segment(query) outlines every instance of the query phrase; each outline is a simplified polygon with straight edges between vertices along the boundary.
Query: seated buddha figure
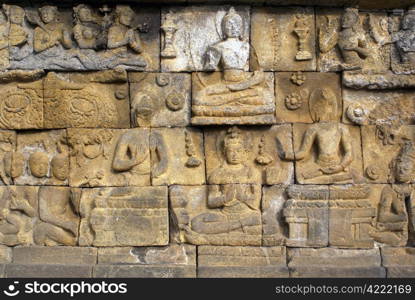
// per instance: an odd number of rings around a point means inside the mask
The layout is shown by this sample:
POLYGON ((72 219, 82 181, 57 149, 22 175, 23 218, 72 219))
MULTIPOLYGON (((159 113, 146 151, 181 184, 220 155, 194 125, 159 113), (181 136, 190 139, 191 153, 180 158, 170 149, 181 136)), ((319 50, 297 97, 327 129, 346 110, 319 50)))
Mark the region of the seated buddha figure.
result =
POLYGON ((415 65, 415 6, 411 6, 402 18, 400 31, 393 33, 392 38, 392 42, 396 42, 395 43, 397 49, 402 63, 406 63, 410 64, 415 65))
POLYGON ((353 159, 353 155, 351 139, 348 128, 344 125, 338 122, 338 110, 336 97, 331 90, 323 88, 314 91, 310 98, 309 105, 310 113, 314 123, 305 132, 299 149, 293 153, 286 152, 282 152, 282 159, 299 161, 303 159, 308 161, 298 170, 306 183, 330 184, 333 183, 349 183, 353 180, 349 167, 353 159))
MULTIPOLYGON (((273 102, 273 97, 266 87, 265 82, 265 75, 262 70, 256 71, 252 74, 244 71, 247 62, 249 57, 249 43, 242 39, 243 33, 243 18, 231 8, 228 13, 224 16, 221 23, 223 35, 223 40, 208 47, 205 55, 204 70, 210 71, 214 71, 219 67, 223 70, 222 77, 213 84, 208 84, 199 76, 200 83, 203 87, 195 93, 192 108, 194 117, 211 117, 215 118, 219 117, 226 118, 260 117, 264 115, 272 115, 275 109, 273 102)), ((235 125, 236 122, 229 122, 235 125)))
POLYGON ((243 239, 242 236, 260 236, 261 232, 261 218, 259 209, 260 201, 260 186, 251 184, 232 184, 231 182, 254 183, 253 170, 244 164, 246 151, 241 135, 235 126, 228 131, 224 141, 224 151, 226 162, 215 170, 210 175, 210 182, 216 185, 209 185, 206 207, 206 211, 199 214, 192 218, 188 225, 184 226, 185 233, 184 236, 186 241, 195 244, 227 244, 232 237, 243 239))

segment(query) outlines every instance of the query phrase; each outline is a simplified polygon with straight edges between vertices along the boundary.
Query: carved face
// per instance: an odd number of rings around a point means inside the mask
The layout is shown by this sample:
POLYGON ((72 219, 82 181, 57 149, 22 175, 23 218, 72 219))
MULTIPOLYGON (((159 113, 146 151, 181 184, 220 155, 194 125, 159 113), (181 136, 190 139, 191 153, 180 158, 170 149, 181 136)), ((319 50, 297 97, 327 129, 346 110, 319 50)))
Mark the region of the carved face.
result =
POLYGON ((49 164, 48 157, 45 153, 41 152, 34 152, 29 158, 29 167, 32 175, 36 177, 41 178, 47 176, 48 172, 49 164))
POLYGON ((245 151, 241 143, 231 143, 227 145, 226 145, 224 151, 225 149, 225 157, 228 164, 235 165, 241 164, 244 161, 245 157, 245 151))
POLYGON ((127 26, 130 26, 133 19, 133 13, 129 11, 122 11, 119 16, 119 20, 120 24, 127 26))
POLYGON ((62 181, 66 180, 68 177, 69 167, 69 163, 67 157, 61 154, 54 157, 51 162, 51 167, 52 175, 56 178, 62 181))
POLYGON ((40 15, 43 22, 47 24, 53 22, 56 18, 56 8, 51 6, 45 6, 40 9, 40 15))
POLYGON ((87 7, 83 7, 79 10, 78 14, 79 20, 82 22, 91 22, 93 19, 91 9, 90 9, 87 7))
POLYGON ((19 7, 12 7, 10 13, 10 22, 13 24, 21 25, 23 23, 25 14, 24 10, 19 7))
POLYGON ((354 26, 358 20, 356 15, 353 12, 347 11, 343 14, 342 19, 342 28, 350 28, 354 26))
POLYGON ((10 167, 10 174, 12 178, 16 178, 22 175, 23 174, 24 164, 24 158, 22 154, 20 153, 13 153, 12 159, 12 163, 10 167))
POLYGON ((241 19, 237 17, 232 17, 234 18, 229 18, 224 21, 223 29, 225 37, 230 38, 237 38, 241 36, 242 34, 242 28, 243 26, 242 21, 241 19))
POLYGON ((413 14, 406 14, 403 19, 402 22, 402 29, 407 30, 415 30, 415 15, 413 14))

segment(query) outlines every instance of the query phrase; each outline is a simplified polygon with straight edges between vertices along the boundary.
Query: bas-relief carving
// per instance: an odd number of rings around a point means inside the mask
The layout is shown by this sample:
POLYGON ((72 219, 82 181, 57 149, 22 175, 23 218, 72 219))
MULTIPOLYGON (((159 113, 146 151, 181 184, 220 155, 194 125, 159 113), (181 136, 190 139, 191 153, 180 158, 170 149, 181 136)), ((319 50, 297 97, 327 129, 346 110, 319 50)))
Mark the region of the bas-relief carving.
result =
POLYGON ((17 161, 13 164, 15 168, 23 164, 20 176, 14 177, 14 183, 20 185, 68 185, 69 171, 69 153, 67 143, 67 136, 65 130, 53 130, 49 131, 17 133, 17 153, 21 154, 22 163, 17 161))
POLYGON ((250 10, 248 6, 238 6, 234 8, 230 8, 227 6, 194 6, 190 7, 174 7, 162 8, 162 28, 165 33, 168 27, 176 28, 173 36, 169 37, 170 41, 170 48, 179 49, 174 55, 162 55, 161 64, 161 68, 163 72, 197 71, 205 71, 220 70, 218 65, 219 59, 228 68, 235 68, 248 71, 250 19, 250 10))
POLYGON ((7 186, 1 188, 1 208, 0 229, 1 243, 9 246, 22 245, 39 245, 50 246, 61 245, 70 246, 77 244, 79 220, 78 209, 79 204, 76 197, 68 187, 60 187, 44 186, 40 187, 20 186, 7 186))
POLYGON ((177 242, 199 245, 246 245, 257 246, 261 245, 261 239, 262 233, 260 203, 261 201, 261 185, 239 184, 225 184, 223 185, 187 186, 174 186, 170 187, 171 222, 174 224, 172 230, 172 239, 177 242))
POLYGON ((159 128, 157 129, 151 129, 150 144, 150 148, 152 168, 152 185, 169 185, 173 184, 198 185, 205 183, 205 164, 203 144, 203 134, 200 130, 187 128, 186 129, 178 128, 159 128))
POLYGON ((23 170, 23 166, 21 165, 23 161, 21 154, 17 153, 16 150, 17 140, 15 131, 5 130, 0 130, 0 179, 2 185, 9 185, 13 184, 14 179, 22 174, 23 170))
POLYGON ((411 125, 380 125, 376 126, 363 126, 361 130, 362 134, 363 161, 365 177, 371 182, 376 183, 409 183, 414 182, 415 178, 414 163, 415 156, 414 141, 414 127, 411 125))
POLYGON ((249 43, 243 40, 244 19, 231 7, 221 21, 223 32, 222 41, 208 46, 203 56, 204 60, 204 70, 211 71, 222 70, 211 74, 204 74, 197 72, 192 75, 192 87, 193 91, 192 102, 192 124, 204 125, 215 124, 272 124, 275 120, 275 107, 272 82, 273 78, 272 73, 264 73, 261 68, 251 73, 244 72, 249 56, 249 43))
POLYGON ((137 13, 128 5, 117 5, 113 8, 106 5, 99 8, 83 4, 79 4, 71 9, 61 9, 56 6, 50 5, 23 8, 13 5, 3 5, 4 14, 0 18, 3 28, 3 51, 5 55, 2 59, 1 65, 3 68, 18 69, 83 70, 97 70, 119 68, 138 70, 159 70, 159 40, 160 14, 156 9, 144 8, 137 13), (6 26, 10 28, 7 33, 6 26))
POLYGON ((44 128, 89 127, 118 128, 130 128, 129 107, 129 90, 126 71, 116 70, 108 70, 108 71, 81 73, 59 73, 49 72, 44 81, 44 128))
POLYGON ((179 127, 188 126, 190 119, 191 85, 191 75, 182 73, 136 73, 130 72, 129 76, 131 100, 131 118, 133 127, 179 127))
POLYGON ((154 245, 162 246, 168 244, 169 230, 167 196, 167 187, 120 187, 118 188, 104 188, 82 189, 80 201, 80 210, 81 218, 79 244, 83 246, 150 246, 154 245))
POLYGON ((275 74, 276 113, 277 121, 279 123, 293 122, 294 123, 313 123, 310 108, 310 103, 314 97, 318 97, 318 94, 321 89, 321 83, 324 82, 324 89, 330 90, 330 92, 337 102, 338 109, 341 110, 342 104, 342 96, 341 92, 340 79, 338 75, 333 73, 299 72, 280 72, 275 74))
POLYGON ((43 90, 42 81, 38 80, 41 75, 41 73, 33 71, 31 72, 11 71, 13 72, 5 72, 0 74, 0 92, 2 95, 0 102, 0 127, 6 129, 40 129, 43 125, 43 90))
POLYGON ((271 8, 254 8, 252 12, 251 21, 251 34, 252 44, 250 61, 251 69, 255 69, 258 65, 266 71, 313 71, 316 69, 315 34, 314 9, 309 7, 271 8))
POLYGON ((345 8, 344 11, 337 9, 317 9, 317 30, 319 54, 318 55, 318 70, 322 72, 341 71, 341 70, 350 71, 357 73, 384 73, 389 69, 390 61, 390 48, 387 41, 390 39, 388 28, 388 19, 385 13, 376 12, 366 13, 359 13, 358 8, 345 8))
POLYGON ((84 187, 111 186, 145 186, 150 185, 150 164, 149 135, 150 133, 148 129, 74 129, 68 128, 68 143, 70 148, 69 152, 71 168, 69 182, 71 186, 84 187))
POLYGON ((298 182, 302 184, 324 184, 361 182, 362 173, 361 168, 360 132, 359 128, 345 125, 338 122, 339 114, 338 102, 334 94, 330 89, 323 88, 315 91, 313 96, 309 99, 309 108, 311 117, 314 123, 312 125, 298 124, 293 124, 293 131, 294 153, 289 149, 285 149, 280 153, 281 159, 296 161, 296 177, 298 182))
POLYGON ((293 175, 293 167, 292 163, 281 160, 279 153, 285 149, 292 151, 291 129, 291 125, 288 124, 284 125, 275 125, 271 127, 254 129, 249 127, 240 128, 235 126, 221 129, 205 129, 205 145, 206 165, 207 183, 212 184, 266 184, 291 183, 293 175))

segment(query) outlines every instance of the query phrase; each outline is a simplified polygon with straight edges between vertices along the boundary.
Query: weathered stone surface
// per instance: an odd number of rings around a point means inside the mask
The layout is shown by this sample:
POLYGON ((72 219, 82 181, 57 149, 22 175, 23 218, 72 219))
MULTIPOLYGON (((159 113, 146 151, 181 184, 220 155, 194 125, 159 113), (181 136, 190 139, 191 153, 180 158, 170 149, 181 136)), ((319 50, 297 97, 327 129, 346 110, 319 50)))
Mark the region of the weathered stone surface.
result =
POLYGON ((285 202, 283 213, 285 221, 288 225, 288 238, 286 242, 286 246, 297 247, 328 247, 329 237, 329 187, 322 185, 292 185, 287 188, 287 196, 289 200, 285 202))
POLYGON ((126 72, 118 69, 98 72, 80 73, 59 73, 49 72, 44 81, 44 128, 59 128, 82 127, 92 128, 96 127, 107 128, 130 128, 130 123, 129 112, 130 112, 128 80, 126 72))
POLYGON ((190 121, 191 91, 191 75, 180 73, 141 73, 129 73, 130 90, 131 96, 131 122, 133 127, 183 127, 188 125, 190 121))
POLYGON ((219 70, 218 66, 213 63, 204 60, 206 53, 216 50, 219 55, 216 62, 216 56, 213 60, 217 63, 223 53, 219 53, 223 49, 227 49, 225 64, 231 66, 237 65, 238 69, 248 70, 250 19, 250 10, 248 6, 236 6, 234 11, 229 13, 230 6, 191 6, 189 7, 167 7, 162 9, 162 30, 165 32, 171 31, 170 36, 164 36, 161 55, 161 68, 163 72, 194 71, 199 71, 215 69, 219 70), (226 22, 228 25, 228 29, 224 30, 226 22), (166 50, 166 41, 168 46, 166 50))
POLYGON ((12 248, 5 246, 0 246, 0 262, 3 263, 10 263, 12 260, 13 255, 12 254, 12 248))
POLYGON ((400 75, 394 74, 390 72, 383 74, 366 74, 358 73, 344 72, 343 74, 342 81, 343 85, 351 88, 358 89, 380 90, 394 89, 405 88, 415 88, 415 75, 400 75))
POLYGON ((105 6, 100 9, 81 4, 70 9, 66 8, 62 9, 52 5, 34 5, 24 8, 13 5, 7 5, 3 7, 10 20, 10 28, 5 37, 8 41, 8 49, 2 49, 4 57, 1 62, 2 68, 19 69, 82 70, 97 70, 118 68, 155 71, 159 69, 159 40, 160 10, 152 8, 142 8, 138 13, 129 6, 125 5, 117 5, 113 7, 105 6))
POLYGON ((399 123, 404 124, 411 124, 414 122, 415 114, 415 108, 412 93, 405 90, 389 91, 373 91, 359 90, 343 89, 343 123, 353 123, 359 125, 364 125, 391 124, 398 125, 399 123))
POLYGON ((1 211, 0 234, 0 243, 8 246, 23 245, 28 245, 33 244, 33 233, 36 227, 38 215, 38 193, 39 187, 31 186, 2 186, 0 189, 0 205, 1 211))
POLYGON ((30 246, 13 247, 13 263, 19 264, 50 265, 93 265, 97 263, 97 249, 88 247, 64 247, 58 246, 52 247, 30 246))
POLYGON ((93 267, 88 265, 66 265, 56 264, 58 265, 50 264, 47 265, 43 264, 6 264, 5 267, 5 277, 10 278, 88 278, 92 277, 93 267))
POLYGON ((264 72, 260 70, 252 73, 244 72, 240 70, 227 70, 226 68, 224 72, 203 73, 197 72, 192 74, 192 116, 191 123, 197 125, 238 124, 271 124, 275 123, 275 113, 274 78, 273 73, 264 72))
POLYGON ((193 266, 171 266, 157 265, 153 266, 131 265, 96 265, 94 268, 93 277, 98 278, 196 278, 196 268, 193 266))
POLYGON ((289 248, 287 259, 291 277, 373 277, 385 277, 386 273, 383 267, 381 267, 381 257, 378 249, 364 250, 348 250, 332 248, 323 248, 319 249, 305 248, 289 248))
POLYGON ((370 182, 381 183, 406 183, 415 181, 414 159, 411 157, 414 150, 413 144, 415 137, 415 127, 411 125, 397 126, 380 125, 376 126, 361 126, 362 138, 363 160, 365 176, 370 182))
POLYGON ((0 127, 6 129, 39 129, 43 127, 43 87, 42 80, 38 80, 37 75, 33 76, 33 72, 25 73, 27 72, 22 72, 9 74, 5 71, 0 78, 0 92, 2 96, 0 102, 1 106, 0 113, 0 127))
POLYGON ((261 245, 262 233, 260 204, 261 200, 261 185, 235 184, 226 184, 224 185, 192 186, 174 186, 170 187, 170 208, 172 229, 171 230, 171 240, 177 242, 185 242, 197 245, 225 245, 236 246, 240 245, 257 246, 261 245))
POLYGON ((262 215, 262 245, 267 246, 284 245, 288 234, 288 232, 284 218, 283 214, 283 210, 285 203, 286 205, 287 197, 286 191, 287 185, 276 185, 274 186, 264 186, 262 193, 262 203, 261 207, 262 215))
POLYGON ((203 133, 197 129, 185 128, 160 128, 156 129, 151 129, 150 143, 152 172, 152 185, 180 184, 187 185, 199 185, 205 183, 205 162, 203 144, 203 133))
POLYGON ((408 277, 415 278, 415 252, 414 248, 404 247, 399 248, 387 247, 382 247, 381 250, 382 260, 382 264, 386 269, 387 273, 387 277, 410 278, 408 277))
POLYGON ((311 7, 295 7, 285 8, 277 7, 254 8, 252 12, 251 21, 251 33, 252 45, 250 62, 253 69, 260 67, 267 71, 314 71, 316 68, 316 50, 315 43, 316 41, 314 15, 314 9, 311 7))
POLYGON ((14 179, 15 184, 22 185, 68 185, 69 169, 69 152, 67 144, 67 137, 66 130, 52 130, 50 131, 18 133, 17 138, 17 150, 23 162, 16 162, 14 167, 21 167, 20 175, 14 179))
POLYGON ((273 278, 278 277, 289 277, 288 269, 286 265, 286 251, 285 247, 244 247, 210 246, 198 246, 198 277, 212 277, 216 278, 221 277, 269 277, 273 278))
POLYGON ((0 185, 7 185, 12 184, 15 178, 21 175, 23 171, 23 165, 22 167, 23 160, 20 155, 16 151, 17 140, 15 131, 5 130, 0 130, 0 162, 1 160, 0 169, 0 185))
POLYGON ((128 264, 151 265, 196 265, 196 247, 194 246, 183 244, 173 244, 163 247, 114 247, 98 248, 98 264, 128 264))
POLYGON ((39 219, 34 232, 34 240, 35 244, 49 246, 60 245, 73 246, 78 243, 80 215, 79 217, 79 193, 76 189, 72 190, 68 187, 61 187, 43 186, 39 188, 38 202, 39 206, 39 219))
POLYGON ((343 70, 357 72, 370 72, 375 73, 384 72, 389 68, 390 60, 390 47, 386 44, 390 41, 390 37, 388 29, 388 19, 386 13, 374 12, 369 13, 363 12, 359 13, 358 9, 354 8, 347 8, 343 10, 327 8, 316 8, 316 16, 319 54, 318 55, 318 70, 322 72, 338 71, 343 70))
POLYGON ((175 277, 188 277, 192 278, 196 277, 196 247, 189 245, 180 245, 172 244, 165 247, 128 247, 100 248, 98 254, 98 264, 94 269, 94 277, 154 277, 158 278, 175 277))
MULTIPOLYGON (((281 72, 275 74, 276 111, 277 123, 284 123, 288 122, 299 123, 314 123, 310 111, 310 105, 311 99, 318 97, 318 94, 322 86, 322 82, 324 82, 324 88, 331 91, 337 102, 337 106, 340 112, 341 111, 342 105, 342 98, 340 80, 338 75, 333 73, 301 72, 281 72)), ((340 121, 340 115, 338 119, 340 121)))
POLYGON ((284 157, 296 160, 296 178, 299 183, 304 184, 321 184, 362 182, 363 178, 362 167, 362 160, 360 131, 359 127, 346 125, 335 122, 319 122, 311 125, 301 124, 293 124, 293 131, 294 153, 289 153, 287 149, 284 157))
POLYGON ((219 129, 205 129, 205 148, 206 160, 207 182, 210 184, 231 184, 235 183, 252 184, 257 184, 261 183, 266 184, 291 183, 293 178, 293 167, 292 163, 280 159, 282 151, 292 151, 292 139, 291 126, 287 124, 264 128, 234 127, 219 129))
POLYGON ((168 244, 169 238, 169 229, 167 205, 167 187, 122 187, 118 188, 104 188, 82 189, 80 203, 80 212, 81 216, 79 245, 84 246, 147 246, 158 245, 163 246, 168 244))
POLYGON ((141 186, 150 185, 150 170, 149 129, 70 129, 68 131, 68 140, 70 148, 70 185, 81 187, 112 186, 141 186))

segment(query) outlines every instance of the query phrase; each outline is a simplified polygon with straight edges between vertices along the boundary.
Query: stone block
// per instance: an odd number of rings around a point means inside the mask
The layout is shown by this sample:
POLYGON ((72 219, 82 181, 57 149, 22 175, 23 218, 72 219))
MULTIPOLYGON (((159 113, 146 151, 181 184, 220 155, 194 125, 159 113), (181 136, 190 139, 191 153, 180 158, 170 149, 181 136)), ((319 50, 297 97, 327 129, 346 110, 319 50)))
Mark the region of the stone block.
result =
MULTIPOLYGON (((277 123, 284 123, 288 122, 299 123, 314 123, 309 109, 310 103, 309 104, 310 99, 317 97, 322 86, 322 82, 324 82, 324 89, 331 91, 333 97, 335 97, 338 109, 341 111, 342 105, 342 97, 340 79, 338 75, 334 73, 300 72, 280 72, 275 74, 276 111, 277 123)), ((336 119, 339 121, 341 116, 336 119)))
POLYGON ((8 278, 88 278, 92 277, 93 266, 88 265, 66 265, 56 264, 58 265, 50 264, 9 264, 5 266, 5 277, 8 278))
POLYGON ((129 75, 131 102, 131 122, 133 127, 183 127, 188 125, 190 121, 191 93, 191 75, 183 73, 152 73, 130 72, 129 75))
POLYGON ((250 62, 252 71, 259 67, 263 68, 266 71, 316 71, 316 44, 315 24, 314 9, 311 7, 262 7, 253 9, 251 19, 251 33, 252 45, 250 62))
POLYGON ((284 207, 288 199, 286 192, 287 185, 275 185, 273 186, 264 186, 262 190, 262 203, 261 207, 262 215, 262 246, 271 246, 284 245, 288 234, 287 225, 285 222, 283 212, 284 207))
POLYGON ((146 265, 125 265, 95 265, 93 273, 93 277, 98 278, 196 278, 196 268, 193 266, 185 266, 185 267, 173 265, 172 266, 168 265, 156 265, 152 266, 146 265))
POLYGON ((163 246, 168 244, 169 240, 169 230, 167 196, 167 187, 120 187, 118 188, 104 188, 82 189, 80 201, 80 212, 81 216, 79 245, 84 246, 102 246, 106 247, 113 246, 163 246))
POLYGON ((3 263, 10 263, 12 260, 13 255, 12 254, 12 248, 5 246, 1 245, 0 248, 0 262, 3 263))
POLYGON ((381 250, 382 260, 382 264, 386 269, 387 273, 387 277, 392 278, 415 278, 415 248, 405 247, 382 247, 381 250))
POLYGON ((151 129, 150 142, 152 173, 152 185, 169 185, 173 184, 194 185, 205 184, 205 164, 203 144, 203 134, 200 130, 191 128, 159 128, 157 129, 151 129))
POLYGON ((286 265, 286 251, 285 247, 237 247, 215 246, 198 246, 198 277, 212 277, 216 278, 225 277, 249 277, 247 278, 259 277, 263 278, 268 277, 272 278, 279 277, 289 277, 288 269, 286 265))
POLYGON ((129 92, 127 72, 118 70, 112 70, 97 72, 80 73, 50 72, 44 80, 44 128, 67 128, 74 127, 95 128, 99 127, 104 128, 130 128, 130 116, 129 92))
POLYGON ((378 248, 367 250, 361 249, 357 250, 329 248, 322 248, 318 249, 308 248, 289 248, 287 259, 291 277, 353 277, 351 278, 366 277, 372 278, 379 277, 386 277, 385 269, 381 265, 381 258, 378 248))
POLYGON ((97 249, 89 247, 73 247, 65 246, 67 247, 57 246, 52 247, 34 246, 19 246, 13 248, 13 264, 30 265, 30 264, 39 265, 94 265, 97 261, 97 249))

